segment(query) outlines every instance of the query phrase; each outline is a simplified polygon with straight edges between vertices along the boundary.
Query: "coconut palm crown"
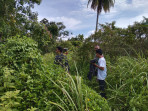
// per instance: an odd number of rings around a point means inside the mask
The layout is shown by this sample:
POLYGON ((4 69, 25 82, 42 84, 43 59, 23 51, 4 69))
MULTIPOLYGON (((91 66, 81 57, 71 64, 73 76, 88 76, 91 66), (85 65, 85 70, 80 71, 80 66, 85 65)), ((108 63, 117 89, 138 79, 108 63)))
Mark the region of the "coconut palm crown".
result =
POLYGON ((103 9, 105 13, 110 11, 110 8, 114 6, 115 0, 88 0, 88 4, 87 7, 90 3, 91 4, 91 8, 94 10, 98 9, 97 10, 97 17, 96 24, 96 28, 95 32, 97 32, 98 26, 98 20, 99 16, 103 9))

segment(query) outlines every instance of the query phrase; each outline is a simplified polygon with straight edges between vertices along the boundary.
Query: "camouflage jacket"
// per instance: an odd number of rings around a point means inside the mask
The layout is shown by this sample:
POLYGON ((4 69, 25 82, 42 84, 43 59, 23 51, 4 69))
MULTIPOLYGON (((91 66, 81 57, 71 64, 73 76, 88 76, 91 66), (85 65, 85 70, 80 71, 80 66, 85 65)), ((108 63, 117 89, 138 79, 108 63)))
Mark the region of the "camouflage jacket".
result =
POLYGON ((64 68, 68 71, 69 71, 69 66, 68 61, 66 56, 62 54, 60 54, 56 56, 55 57, 54 63, 63 67, 64 68))

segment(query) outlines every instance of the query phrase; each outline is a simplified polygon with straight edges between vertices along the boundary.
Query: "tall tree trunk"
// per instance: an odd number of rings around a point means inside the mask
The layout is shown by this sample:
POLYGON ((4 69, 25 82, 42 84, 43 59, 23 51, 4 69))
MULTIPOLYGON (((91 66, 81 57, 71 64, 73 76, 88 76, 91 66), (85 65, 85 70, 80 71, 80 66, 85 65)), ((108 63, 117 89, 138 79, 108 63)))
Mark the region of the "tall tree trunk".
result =
MULTIPOLYGON (((96 24, 96 28, 95 32, 99 31, 98 30, 98 21, 99 17, 99 13, 97 10, 97 15, 96 24)), ((98 10, 98 8, 96 9, 98 10)))

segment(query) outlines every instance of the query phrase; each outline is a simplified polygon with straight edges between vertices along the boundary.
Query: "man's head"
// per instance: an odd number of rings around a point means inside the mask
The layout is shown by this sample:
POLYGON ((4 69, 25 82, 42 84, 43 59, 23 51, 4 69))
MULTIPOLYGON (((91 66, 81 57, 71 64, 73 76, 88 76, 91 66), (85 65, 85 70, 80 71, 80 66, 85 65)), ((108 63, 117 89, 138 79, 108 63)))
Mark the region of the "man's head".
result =
POLYGON ((98 45, 97 44, 94 48, 94 50, 96 50, 100 49, 100 46, 98 45))
POLYGON ((96 55, 98 58, 102 57, 103 54, 101 49, 97 49, 99 50, 96 50, 96 55))
POLYGON ((56 53, 59 54, 63 52, 63 48, 59 46, 57 47, 56 48, 56 53))

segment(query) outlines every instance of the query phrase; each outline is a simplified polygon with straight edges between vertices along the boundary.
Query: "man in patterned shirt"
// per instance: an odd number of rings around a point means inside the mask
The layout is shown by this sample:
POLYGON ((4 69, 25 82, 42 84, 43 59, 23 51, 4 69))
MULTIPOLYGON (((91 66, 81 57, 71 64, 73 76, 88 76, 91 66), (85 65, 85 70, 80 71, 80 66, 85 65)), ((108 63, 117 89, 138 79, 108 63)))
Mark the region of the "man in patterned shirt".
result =
POLYGON ((69 71, 69 67, 67 58, 64 54, 63 56, 63 48, 59 46, 57 48, 56 46, 56 51, 57 55, 56 55, 54 63, 61 66, 67 70, 65 71, 69 71))

